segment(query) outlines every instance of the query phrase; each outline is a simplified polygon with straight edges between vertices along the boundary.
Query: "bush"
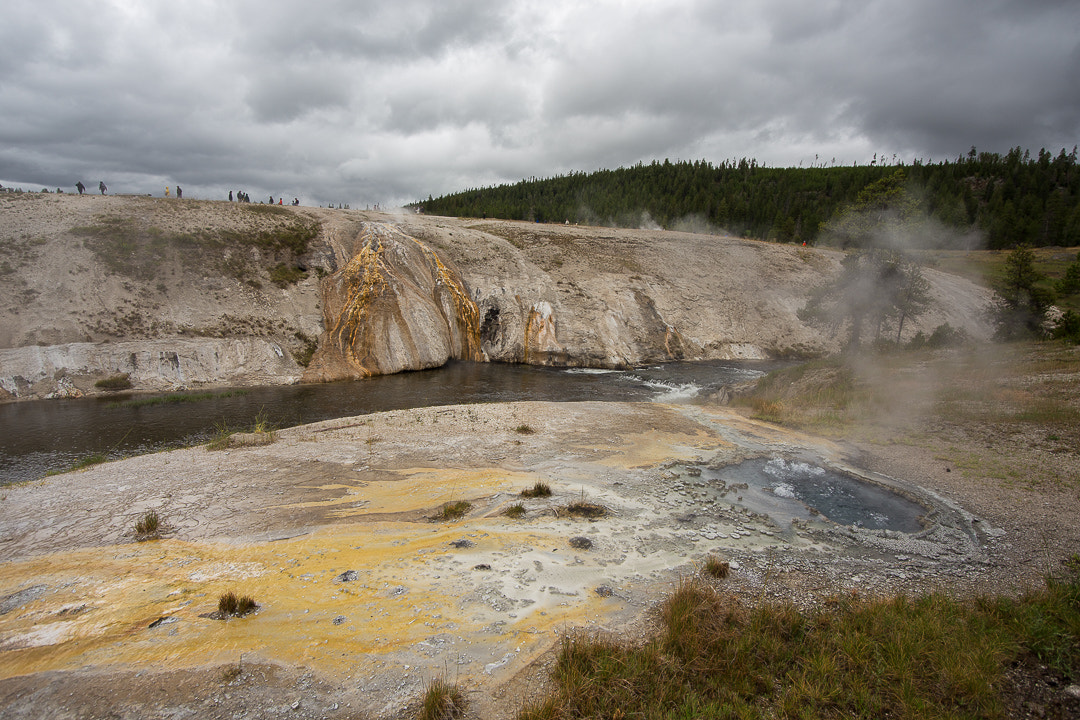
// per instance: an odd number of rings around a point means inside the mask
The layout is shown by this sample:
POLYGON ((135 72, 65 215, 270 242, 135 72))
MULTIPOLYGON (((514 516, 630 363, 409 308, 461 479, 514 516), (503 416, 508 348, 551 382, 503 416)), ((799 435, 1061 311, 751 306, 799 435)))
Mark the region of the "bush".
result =
POLYGON ((508 517, 519 519, 525 516, 526 510, 523 504, 518 503, 508 507, 505 513, 508 517))
POLYGON ((114 375, 97 381, 94 384, 96 388, 107 391, 117 391, 131 389, 133 386, 128 373, 114 375))
POLYGON ((1080 344, 1080 315, 1072 310, 1065 310, 1057 324, 1053 332, 1053 338, 1062 339, 1075 344, 1080 344))
POLYGON ((307 272, 295 266, 279 263, 270 270, 270 278, 278 287, 284 288, 296 283, 307 278, 307 272))

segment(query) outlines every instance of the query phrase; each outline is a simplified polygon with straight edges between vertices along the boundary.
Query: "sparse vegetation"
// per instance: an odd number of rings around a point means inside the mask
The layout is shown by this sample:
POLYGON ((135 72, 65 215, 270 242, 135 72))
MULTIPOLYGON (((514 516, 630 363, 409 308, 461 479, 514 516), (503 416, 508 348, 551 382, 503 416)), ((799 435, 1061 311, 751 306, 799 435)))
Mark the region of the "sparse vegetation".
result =
POLYGON ((472 507, 470 503, 463 500, 451 502, 444 505, 436 516, 436 520, 447 521, 459 519, 465 515, 472 507))
POLYGON ((526 514, 526 507, 521 503, 516 503, 516 504, 509 506, 505 512, 505 515, 512 518, 517 519, 523 518, 526 514))
POLYGON ((604 516, 607 510, 604 506, 582 500, 577 500, 566 506, 566 511, 569 515, 574 517, 597 518, 604 516))
POLYGON ((466 706, 466 702, 464 693, 460 686, 450 683, 440 677, 430 682, 425 691, 421 708, 417 720, 452 720, 461 716, 466 706))
MULTIPOLYGON (((261 272, 271 273, 274 282, 289 284, 307 275, 297 267, 296 258, 307 252, 310 242, 318 236, 319 226, 304 221, 288 209, 268 206, 248 205, 246 211, 275 217, 258 219, 254 229, 217 228, 167 232, 135 217, 98 215, 93 224, 71 228, 70 233, 85 240, 86 245, 103 265, 116 274, 146 281, 155 279, 171 260, 193 269, 203 268, 208 262, 216 261, 224 273, 255 286, 260 285, 256 275, 261 272), (253 259, 245 248, 258 249, 253 259)), ((183 210, 197 213, 198 206, 188 204, 183 210)))
POLYGON ((132 385, 129 373, 118 374, 99 380, 95 382, 95 387, 102 390, 109 391, 117 391, 131 389, 132 385))
POLYGON ((1080 587, 1075 567, 1067 579, 1051 579, 1044 590, 1017 599, 985 598, 960 601, 938 594, 867 601, 852 595, 839 596, 819 609, 804 612, 784 603, 750 607, 700 581, 683 581, 660 608, 661 628, 658 636, 639 646, 600 635, 579 634, 564 640, 553 675, 557 692, 520 712, 519 720, 549 720, 592 717, 871 718, 1004 717, 1010 711, 1006 670, 1023 664, 1042 665, 1068 684, 1080 676, 1080 587))
POLYGON ((307 272, 293 265, 288 265, 284 263, 279 263, 270 269, 270 280, 279 287, 285 288, 302 280, 307 278, 307 272))
POLYGON ((215 431, 207 446, 208 451, 222 450, 234 447, 247 447, 267 445, 276 441, 277 437, 275 428, 264 411, 260 410, 254 421, 250 431, 246 432, 230 428, 223 420, 215 424, 215 431))
POLYGON ((701 571, 705 574, 718 579, 723 579, 728 577, 730 570, 730 563, 721 559, 714 555, 709 555, 701 566, 701 571))
POLYGON ((524 435, 528 435, 535 434, 536 431, 529 425, 523 423, 514 428, 514 432, 524 435))
POLYGON ((230 439, 233 433, 228 427, 227 423, 221 421, 215 424, 215 432, 211 439, 207 445, 207 449, 213 451, 227 449, 230 445, 230 439))
POLYGON ((158 536, 161 524, 160 518, 156 511, 150 510, 135 523, 135 533, 141 539, 147 539, 158 536))
POLYGON ((314 354, 318 348, 318 339, 309 337, 304 333, 298 330, 295 334, 296 339, 302 343, 302 347, 298 350, 292 353, 295 361, 302 367, 308 367, 314 354))
POLYGON ((532 487, 524 489, 520 493, 523 498, 532 498, 549 497, 552 495, 552 491, 550 487, 546 482, 540 481, 536 481, 532 487))
POLYGON ((79 459, 63 470, 48 471, 45 476, 50 476, 84 469, 95 465, 104 463, 109 460, 109 456, 103 452, 96 452, 79 459))
POLYGON ((238 596, 235 592, 231 590, 220 596, 218 606, 218 614, 224 619, 231 617, 242 617, 254 611, 259 607, 255 600, 249 596, 238 596))

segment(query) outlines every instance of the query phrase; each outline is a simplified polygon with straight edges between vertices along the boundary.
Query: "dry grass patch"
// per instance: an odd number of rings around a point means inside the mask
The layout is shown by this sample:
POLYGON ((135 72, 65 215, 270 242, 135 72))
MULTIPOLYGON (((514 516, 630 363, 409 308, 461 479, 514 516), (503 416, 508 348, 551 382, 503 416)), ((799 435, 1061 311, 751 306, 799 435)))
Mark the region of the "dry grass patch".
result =
POLYGON ((437 521, 450 521, 459 519, 465 516, 472 507, 471 503, 463 500, 444 504, 434 518, 437 521))
POLYGON ((542 481, 536 481, 534 485, 530 488, 523 489, 520 494, 525 498, 532 498, 549 497, 553 494, 550 485, 542 481))
POLYGON ((438 678, 431 681, 426 688, 420 710, 417 716, 418 720, 452 720, 463 715, 466 705, 466 700, 462 688, 443 679, 438 678))
POLYGON ((235 592, 231 590, 220 596, 218 606, 218 615, 225 620, 229 617, 243 617, 258 609, 258 604, 249 596, 238 596, 235 592))
POLYGON ((147 540, 159 537, 161 526, 161 519, 156 511, 151 510, 136 522, 135 527, 136 537, 140 540, 147 540))
MULTIPOLYGON (((595 634, 574 634, 564 640, 553 674, 555 692, 518 713, 519 720, 548 720, 591 717, 650 718, 864 718, 894 717, 916 719, 1010 717, 1028 697, 1011 696, 1006 678, 1022 662, 1057 675, 1059 684, 1076 683, 1080 668, 1080 576, 1074 568, 1068 580, 1050 580, 1045 590, 1018 599, 1002 598, 956 600, 941 594, 874 600, 843 597, 820 608, 804 612, 787 603, 749 607, 700 580, 684 580, 659 609, 660 633, 640 645, 595 634)), ((1045 714, 1063 717, 1069 698, 1059 691, 1058 707, 1045 714)))
POLYGON ((565 513, 573 517, 582 517, 592 519, 602 517, 607 513, 607 509, 602 505, 583 500, 579 500, 571 503, 564 508, 565 513))

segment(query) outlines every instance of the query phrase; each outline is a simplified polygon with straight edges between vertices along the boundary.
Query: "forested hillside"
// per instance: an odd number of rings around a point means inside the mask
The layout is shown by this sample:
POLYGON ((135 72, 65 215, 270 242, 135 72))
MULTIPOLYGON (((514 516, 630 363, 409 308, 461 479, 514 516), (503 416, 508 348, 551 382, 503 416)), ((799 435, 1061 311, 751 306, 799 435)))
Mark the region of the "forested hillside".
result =
POLYGON ((747 159, 714 165, 706 161, 640 163, 632 167, 527 180, 510 185, 468 190, 413 204, 414 208, 431 214, 631 227, 656 226, 667 229, 728 232, 748 237, 786 242, 815 242, 822 239, 822 227, 857 202, 861 190, 900 171, 907 192, 923 213, 960 232, 942 234, 934 242, 947 245, 971 230, 980 230, 989 248, 1009 248, 1020 244, 1073 246, 1080 244, 1080 176, 1076 147, 1056 155, 1041 149, 1036 156, 1017 147, 1005 154, 972 151, 956 160, 929 164, 917 160, 909 164, 874 160, 870 165, 794 168, 769 168, 747 159))

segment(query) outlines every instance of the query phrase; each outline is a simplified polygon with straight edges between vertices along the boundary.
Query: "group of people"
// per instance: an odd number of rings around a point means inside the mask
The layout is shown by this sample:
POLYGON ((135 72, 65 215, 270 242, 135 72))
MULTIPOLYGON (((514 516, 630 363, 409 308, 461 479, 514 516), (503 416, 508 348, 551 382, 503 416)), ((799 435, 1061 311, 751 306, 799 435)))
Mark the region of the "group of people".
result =
MULTIPOLYGON (((236 191, 234 196, 234 191, 230 190, 228 194, 228 200, 247 203, 251 202, 249 195, 243 191, 236 191)), ((178 184, 175 188, 175 197, 179 199, 183 198, 183 190, 178 184)), ((82 195, 86 188, 80 180, 75 186, 79 194, 82 195)), ((99 183, 99 190, 102 195, 106 195, 107 187, 103 181, 99 183)), ((290 205, 297 206, 301 205, 299 199, 294 197, 290 205)), ((168 198, 171 192, 170 186, 166 186, 164 196, 168 198)), ((276 205, 283 205, 283 198, 278 198, 276 205)), ((275 204, 273 196, 269 196, 269 204, 275 204)))
MULTIPOLYGON (((85 192, 85 187, 81 181, 78 181, 75 186, 79 194, 81 195, 85 192)), ((106 195, 107 188, 104 182, 102 180, 99 184, 99 190, 102 195, 106 195)))
MULTIPOLYGON (((235 201, 246 203, 250 203, 250 197, 245 191, 236 191, 235 196, 235 201)), ((231 189, 228 194, 228 200, 233 203, 234 200, 234 193, 231 189)), ((299 206, 300 202, 298 198, 294 198, 290 205, 299 206)), ((275 202, 273 196, 269 196, 269 204, 273 205, 275 202)), ((283 205, 283 198, 280 197, 276 203, 278 205, 283 205)))

